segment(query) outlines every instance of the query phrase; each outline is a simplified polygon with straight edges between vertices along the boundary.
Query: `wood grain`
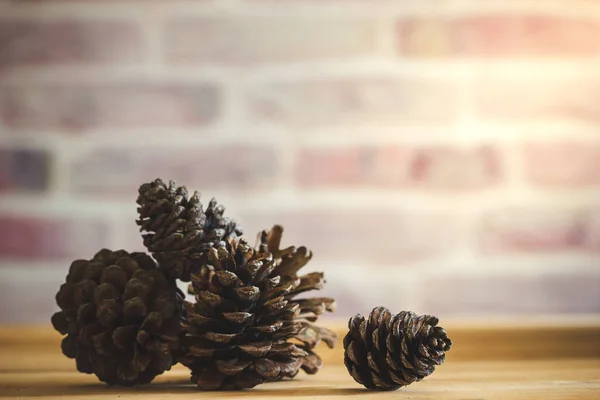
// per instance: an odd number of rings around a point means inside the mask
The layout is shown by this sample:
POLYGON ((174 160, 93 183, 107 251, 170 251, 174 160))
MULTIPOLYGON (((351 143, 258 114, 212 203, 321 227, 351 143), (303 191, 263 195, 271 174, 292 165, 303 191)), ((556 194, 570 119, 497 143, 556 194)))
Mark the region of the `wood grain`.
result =
POLYGON ((539 399, 569 399, 596 400, 600 398, 600 360, 569 360, 560 362, 545 360, 542 361, 500 362, 447 362, 438 368, 434 374, 424 380, 394 392, 369 392, 354 382, 342 365, 330 365, 314 376, 300 375, 293 381, 265 384, 244 392, 227 392, 207 393, 199 392, 189 382, 189 373, 182 368, 177 368, 161 376, 152 384, 134 388, 110 387, 100 383, 92 376, 71 372, 33 371, 25 373, 0 373, 0 398, 7 399, 43 397, 47 399, 71 398, 76 399, 162 399, 175 396, 179 399, 215 398, 228 399, 295 399, 322 398, 341 399, 349 396, 357 400, 382 398, 420 400, 433 399, 456 400, 481 399, 504 400, 539 399))
MULTIPOLYGON (((270 399, 322 397, 337 399, 351 396, 357 400, 381 398, 418 400, 435 399, 461 400, 476 399, 509 400, 534 399, 600 399, 600 324, 587 321, 549 323, 478 323, 450 322, 446 327, 455 344, 446 361, 432 376, 398 391, 384 393, 367 391, 353 381, 341 363, 343 355, 341 345, 333 350, 324 349, 320 351, 325 361, 322 371, 314 376, 300 375, 296 380, 262 385, 250 391, 207 393, 198 392, 189 382, 189 373, 185 368, 177 366, 150 385, 136 388, 115 388, 99 383, 95 377, 76 373, 73 361, 60 354, 59 335, 46 327, 22 327, 0 328, 0 399, 43 397, 49 399, 67 398, 78 399, 95 399, 118 398, 122 400, 137 398, 160 399, 176 395, 180 399, 207 398, 239 399, 244 398, 266 398, 270 399)), ((342 336, 346 331, 341 323, 332 325, 342 336)))
MULTIPOLYGON (((600 358, 600 319, 596 316, 589 317, 536 319, 478 320, 451 320, 443 324, 454 344, 452 349, 447 355, 447 359, 453 361, 502 360, 526 360, 580 358, 600 358)), ((0 350, 5 347, 22 347, 41 346, 49 348, 58 348, 61 336, 49 326, 16 326, 0 328, 0 350)), ((329 321, 324 324, 338 333, 341 344, 331 351, 323 345, 319 352, 328 363, 342 363, 342 350, 341 341, 347 332, 346 323, 341 321, 329 321)))

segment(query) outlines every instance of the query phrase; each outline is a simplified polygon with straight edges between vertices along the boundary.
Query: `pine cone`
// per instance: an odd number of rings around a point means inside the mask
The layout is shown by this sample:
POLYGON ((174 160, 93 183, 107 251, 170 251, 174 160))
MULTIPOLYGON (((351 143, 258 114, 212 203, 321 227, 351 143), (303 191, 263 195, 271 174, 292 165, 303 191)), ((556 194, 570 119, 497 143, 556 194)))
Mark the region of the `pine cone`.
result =
POLYGON ((137 201, 139 218, 136 222, 142 232, 146 232, 143 236, 144 244, 154 257, 171 277, 185 281, 190 281, 190 275, 196 266, 202 265, 205 261, 206 251, 212 247, 225 245, 225 240, 242 235, 242 230, 235 222, 223 216, 225 208, 213 198, 204 212, 197 191, 189 198, 187 189, 183 186, 177 187, 174 181, 170 181, 167 186, 160 178, 155 181, 141 185, 137 201))
POLYGON ((349 320, 349 332, 344 339, 345 356, 344 361, 349 372, 355 381, 370 389, 387 390, 394 390, 420 380, 434 372, 435 366, 444 363, 445 353, 451 348, 452 342, 447 336, 446 331, 437 325, 438 321, 436 317, 427 315, 419 316, 411 312, 403 311, 394 316, 385 307, 379 307, 372 310, 367 321, 362 315, 356 315, 349 320))
MULTIPOLYGON (((259 252, 265 253, 268 252, 272 254, 275 260, 276 266, 272 274, 297 279, 297 272, 309 262, 312 258, 312 252, 303 246, 299 247, 292 246, 282 249, 280 249, 283 231, 283 227, 279 225, 275 225, 268 231, 262 231, 259 235, 259 252)), ((334 298, 320 297, 299 300, 292 297, 285 299, 292 304, 298 304, 301 310, 298 319, 303 319, 312 322, 317 321, 318 317, 326 311, 331 312, 335 311, 336 306, 334 298)), ((318 355, 308 349, 309 355, 304 358, 303 363, 303 370, 309 374, 316 374, 322 365, 322 361, 318 355)), ((323 273, 314 273, 314 276, 318 277, 319 283, 315 289, 322 289, 324 285, 325 281, 323 273)), ((337 337, 327 338, 330 342, 335 343, 337 337)), ((321 335, 326 336, 330 335, 330 331, 325 331, 321 335)))
POLYGON ((322 339, 332 348, 336 342, 335 334, 327 329, 314 326, 302 316, 321 313, 323 301, 293 299, 300 294, 323 286, 322 274, 309 274, 301 277, 280 275, 277 271, 278 265, 272 254, 254 249, 242 238, 227 241, 226 247, 209 249, 207 262, 192 278, 192 284, 196 297, 196 304, 186 303, 187 314, 185 346, 186 354, 180 361, 191 369, 193 382, 204 390, 251 388, 261 383, 295 376, 301 368, 308 372, 315 371, 318 358, 312 350, 322 339), (296 344, 289 341, 296 338, 296 344))
POLYGON ((71 265, 66 279, 56 296, 56 301, 61 310, 52 316, 52 323, 55 329, 65 336, 61 346, 65 355, 76 360, 77 369, 84 373, 94 373, 100 380, 109 384, 130 385, 148 383, 156 376, 171 368, 175 361, 172 353, 179 347, 181 327, 179 321, 183 304, 183 296, 173 281, 168 280, 152 258, 142 253, 129 253, 123 250, 113 251, 102 249, 90 260, 76 260, 71 265))

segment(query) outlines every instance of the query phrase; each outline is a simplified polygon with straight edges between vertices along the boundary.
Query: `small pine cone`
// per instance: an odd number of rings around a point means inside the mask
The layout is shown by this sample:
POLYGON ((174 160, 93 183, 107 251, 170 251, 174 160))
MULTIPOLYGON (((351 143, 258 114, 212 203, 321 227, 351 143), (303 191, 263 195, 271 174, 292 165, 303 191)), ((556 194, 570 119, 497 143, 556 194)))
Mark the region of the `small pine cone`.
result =
POLYGON ((187 189, 183 186, 178 187, 172 180, 166 185, 160 178, 155 181, 141 185, 139 189, 139 195, 137 199, 139 218, 136 222, 142 232, 146 232, 143 236, 144 244, 161 266, 171 277, 185 281, 190 281, 190 276, 195 266, 202 265, 205 261, 206 252, 209 248, 217 246, 224 246, 226 238, 235 238, 242 235, 242 230, 233 220, 224 217, 225 208, 213 198, 204 211, 197 191, 189 198, 187 189))
POLYGON ((452 342, 448 337, 445 330, 437 325, 438 321, 436 317, 427 315, 419 316, 412 312, 403 311, 394 316, 385 307, 379 307, 372 310, 367 321, 362 315, 356 315, 349 320, 349 332, 344 339, 345 356, 343 361, 354 380, 369 389, 386 390, 394 390, 420 380, 434 372, 435 366, 444 363, 445 353, 451 348, 452 342))
POLYGON ((321 287, 323 283, 322 274, 310 274, 299 277, 281 276, 275 272, 278 265, 271 254, 254 249, 242 238, 228 241, 225 247, 209 249, 207 262, 198 272, 192 275, 192 284, 196 297, 196 303, 186 303, 187 308, 186 335, 184 339, 184 356, 179 361, 191 369, 193 382, 202 390, 229 390, 250 388, 267 381, 275 381, 295 376, 301 368, 310 372, 319 367, 320 361, 312 349, 322 340, 333 348, 336 339, 334 332, 315 326, 300 315, 317 312, 323 301, 293 300, 297 295, 321 287))
POLYGON ((62 341, 62 351, 67 357, 76 359, 77 369, 83 373, 95 374, 100 380, 109 384, 130 385, 149 383, 156 376, 171 368, 175 361, 173 354, 180 346, 180 319, 183 306, 183 296, 172 280, 168 280, 150 256, 142 253, 129 253, 123 250, 113 251, 102 249, 90 260, 76 260, 71 265, 66 279, 56 296, 56 301, 61 310, 52 316, 52 323, 55 329, 65 336, 62 341))

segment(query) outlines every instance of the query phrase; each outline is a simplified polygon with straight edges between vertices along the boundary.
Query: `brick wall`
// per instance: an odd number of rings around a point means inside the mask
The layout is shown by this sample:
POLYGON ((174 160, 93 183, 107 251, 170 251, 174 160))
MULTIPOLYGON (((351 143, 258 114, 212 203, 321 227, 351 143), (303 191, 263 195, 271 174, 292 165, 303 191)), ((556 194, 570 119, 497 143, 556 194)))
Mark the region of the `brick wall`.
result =
POLYGON ((142 249, 134 221, 137 185, 159 176, 199 189, 206 200, 215 195, 250 235, 277 222, 285 224, 287 243, 306 244, 316 252, 312 268, 325 270, 329 278, 328 294, 339 297, 339 318, 379 305, 442 315, 600 313, 600 2, 591 0, 341 0, 330 2, 313 0, 99 1, 0 1, 0 322, 45 322, 54 308, 53 297, 71 259, 90 256, 100 247, 142 249))

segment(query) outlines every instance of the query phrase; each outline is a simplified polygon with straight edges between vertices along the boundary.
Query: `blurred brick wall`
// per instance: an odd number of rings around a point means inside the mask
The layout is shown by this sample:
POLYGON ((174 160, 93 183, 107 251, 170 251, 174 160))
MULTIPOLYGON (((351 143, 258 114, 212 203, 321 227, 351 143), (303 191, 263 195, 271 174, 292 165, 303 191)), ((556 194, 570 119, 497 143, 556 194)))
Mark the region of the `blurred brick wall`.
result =
POLYGON ((286 225, 286 243, 306 244, 316 252, 312 268, 325 270, 329 278, 328 294, 339 296, 339 318, 379 305, 447 316, 468 314, 599 313, 600 304, 600 0, 352 0, 76 1, 0 1, 0 322, 44 322, 54 308, 54 294, 72 258, 89 257, 100 247, 142 249, 134 220, 137 185, 159 176, 200 190, 206 202, 215 195, 250 235, 277 222, 286 225))

